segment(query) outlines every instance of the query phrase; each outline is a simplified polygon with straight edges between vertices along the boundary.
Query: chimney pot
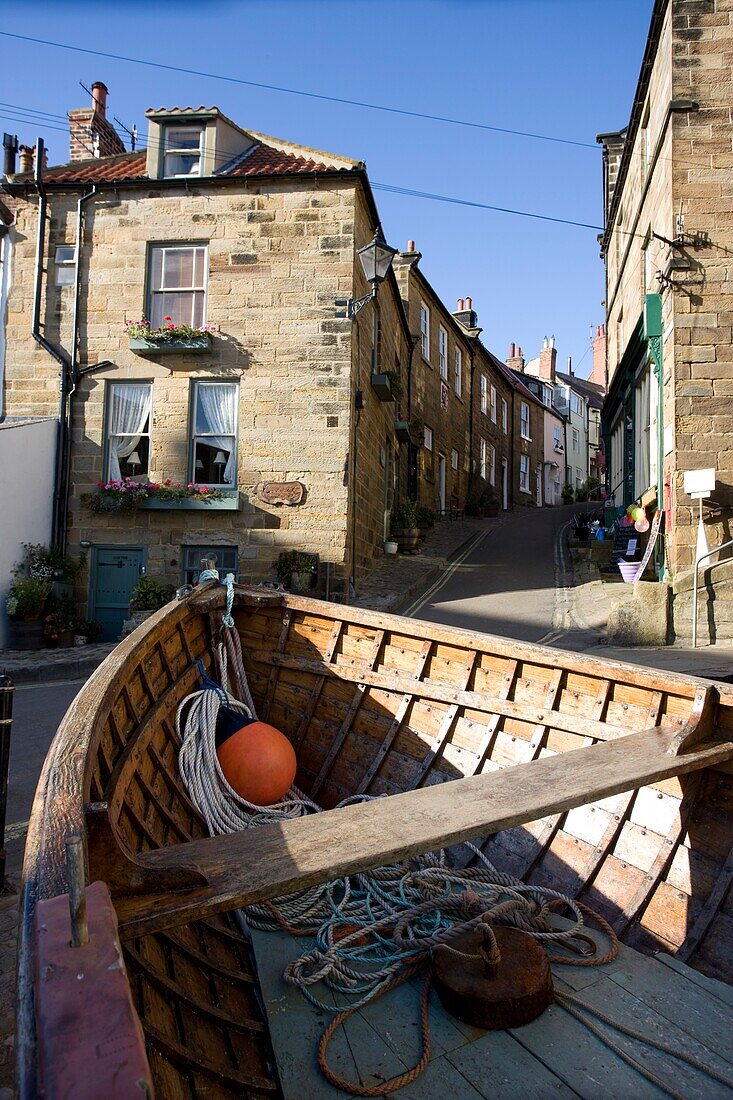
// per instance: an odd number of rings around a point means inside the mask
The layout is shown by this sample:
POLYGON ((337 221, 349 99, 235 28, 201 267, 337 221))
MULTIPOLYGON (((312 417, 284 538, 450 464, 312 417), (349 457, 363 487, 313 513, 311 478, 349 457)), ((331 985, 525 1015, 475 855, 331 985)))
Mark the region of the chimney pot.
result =
POLYGON ((108 89, 104 83, 98 81, 92 84, 92 107, 102 118, 106 117, 106 108, 108 89))
POLYGON ((512 341, 509 346, 509 358, 514 358, 515 356, 515 345, 512 341))
POLYGON ((415 251, 415 241, 411 239, 412 240, 408 240, 407 247, 407 251, 411 253, 415 251))
POLYGON ((16 156, 18 148, 18 137, 4 132, 3 142, 4 152, 4 175, 9 176, 15 174, 16 170, 16 156))
POLYGON ((34 157, 35 149, 31 146, 21 145, 19 148, 19 169, 20 173, 29 173, 33 171, 34 157))
POLYGON ((459 298, 458 300, 457 298, 457 311, 460 312, 464 311, 464 300, 463 298, 459 298))
POLYGON ((522 356, 522 350, 521 346, 518 346, 517 349, 517 355, 520 359, 522 356))
POLYGON ((472 298, 468 295, 465 300, 465 305, 466 309, 470 311, 472 308, 472 298))

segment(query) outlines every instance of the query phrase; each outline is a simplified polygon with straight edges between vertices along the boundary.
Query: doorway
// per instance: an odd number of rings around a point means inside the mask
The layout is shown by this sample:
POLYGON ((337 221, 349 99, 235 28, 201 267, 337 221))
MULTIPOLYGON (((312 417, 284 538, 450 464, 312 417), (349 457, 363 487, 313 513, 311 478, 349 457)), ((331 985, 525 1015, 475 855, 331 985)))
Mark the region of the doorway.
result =
POLYGON ((128 606, 132 591, 140 577, 145 571, 146 554, 144 547, 95 547, 92 552, 90 588, 90 616, 102 625, 102 641, 116 641, 121 634, 123 623, 128 617, 128 606))
POLYGON ((391 514, 394 507, 396 486, 396 466, 394 452, 388 435, 385 442, 383 469, 384 469, 383 494, 384 515, 383 520, 383 538, 386 540, 390 538, 391 522, 391 514))
POLYGON ((508 508, 508 463, 506 458, 502 458, 502 471, 501 475, 502 493, 502 509, 507 512, 508 508))
POLYGON ((444 455, 439 453, 438 456, 438 509, 441 516, 446 513, 446 459, 444 455))

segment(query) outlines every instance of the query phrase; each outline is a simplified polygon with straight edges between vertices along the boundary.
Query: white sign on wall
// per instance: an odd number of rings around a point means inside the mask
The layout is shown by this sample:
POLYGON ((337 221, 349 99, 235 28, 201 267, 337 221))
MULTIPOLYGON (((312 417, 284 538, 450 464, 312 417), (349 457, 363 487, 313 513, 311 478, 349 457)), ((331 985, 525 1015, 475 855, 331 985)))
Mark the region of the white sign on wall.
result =
POLYGON ((712 468, 700 470, 690 471, 684 472, 684 492, 689 495, 695 498, 703 498, 708 496, 715 490, 716 476, 716 470, 712 468))

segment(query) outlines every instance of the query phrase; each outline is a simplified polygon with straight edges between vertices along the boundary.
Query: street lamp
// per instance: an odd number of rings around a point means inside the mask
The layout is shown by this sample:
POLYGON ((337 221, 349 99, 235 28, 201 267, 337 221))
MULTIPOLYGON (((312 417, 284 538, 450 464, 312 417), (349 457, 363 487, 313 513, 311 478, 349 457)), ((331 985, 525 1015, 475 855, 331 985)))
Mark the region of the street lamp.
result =
POLYGON ((381 228, 377 227, 372 241, 357 252, 366 278, 372 288, 370 293, 358 299, 348 299, 347 304, 347 317, 353 319, 368 302, 376 297, 379 285, 386 277, 391 267, 394 256, 398 250, 387 245, 382 235, 381 228))

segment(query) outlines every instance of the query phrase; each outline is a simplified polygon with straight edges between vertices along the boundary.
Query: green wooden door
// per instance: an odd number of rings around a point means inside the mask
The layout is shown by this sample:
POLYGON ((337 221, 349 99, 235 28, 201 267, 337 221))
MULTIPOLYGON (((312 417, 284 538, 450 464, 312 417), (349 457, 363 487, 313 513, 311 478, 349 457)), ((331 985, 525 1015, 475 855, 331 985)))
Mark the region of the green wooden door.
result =
POLYGON ((92 582, 92 615, 103 627, 102 640, 114 641, 119 638, 123 623, 128 617, 128 606, 132 590, 144 571, 145 555, 142 547, 123 547, 105 548, 99 547, 95 549, 92 582))

